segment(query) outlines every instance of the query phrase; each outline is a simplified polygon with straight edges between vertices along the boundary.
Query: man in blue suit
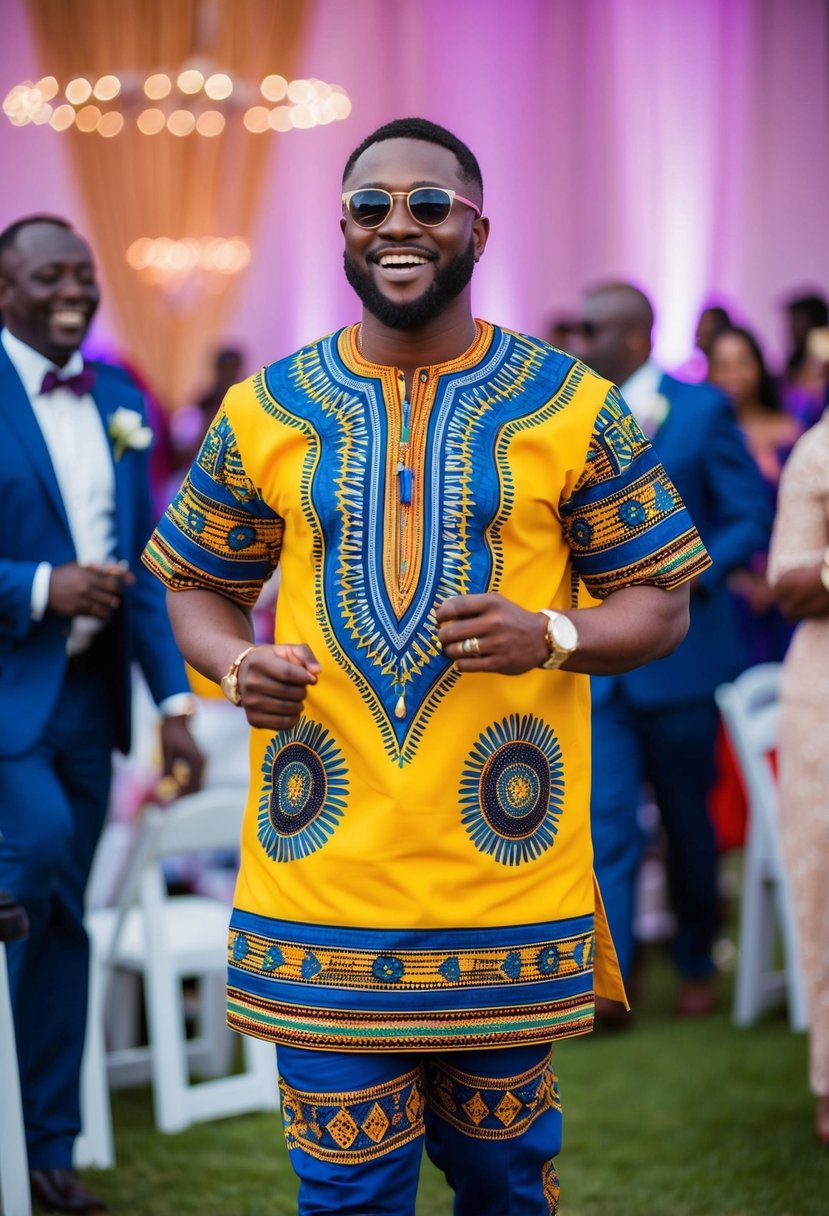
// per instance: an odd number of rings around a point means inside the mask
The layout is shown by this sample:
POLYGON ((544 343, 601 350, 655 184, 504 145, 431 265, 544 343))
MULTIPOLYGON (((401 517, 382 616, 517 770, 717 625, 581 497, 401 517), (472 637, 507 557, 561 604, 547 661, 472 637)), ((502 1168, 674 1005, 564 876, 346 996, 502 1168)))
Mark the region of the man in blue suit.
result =
POLYGON ((143 569, 139 556, 153 525, 146 466, 151 434, 145 426, 141 394, 119 369, 85 364, 79 350, 99 301, 90 248, 62 220, 34 215, 0 232, 0 419, 0 497, 5 520, 0 535, 0 888, 13 892, 28 911, 29 940, 11 945, 9 960, 33 1198, 50 1210, 81 1212, 103 1207, 71 1170, 74 1139, 79 1130, 79 1077, 86 1019, 88 947, 83 925, 84 891, 108 804, 112 748, 128 749, 130 733, 130 665, 137 659, 163 715, 161 733, 165 772, 180 760, 188 766, 187 790, 199 786, 202 760, 188 728, 192 705, 186 675, 169 627, 161 586, 143 569))
MULTIPOLYGON (((667 841, 667 880, 676 922, 673 956, 682 979, 675 1010, 679 1016, 701 1016, 713 1010, 716 999, 712 946, 719 919, 716 841, 706 802, 715 777, 715 742, 719 724, 713 690, 742 671, 745 661, 726 582, 731 572, 746 565, 753 552, 766 547, 771 523, 766 490, 727 400, 709 384, 686 384, 662 372, 651 358, 652 306, 645 295, 629 283, 607 283, 590 291, 583 302, 580 327, 582 357, 594 369, 617 384, 677 488, 714 562, 691 586, 691 628, 674 654, 621 676, 592 678, 593 774, 591 817, 596 869, 624 977, 629 979, 633 953, 633 922, 636 879, 646 841, 638 821, 643 782, 651 785, 667 841)), ((597 1017, 619 1024, 623 1019, 622 1006, 597 1001, 597 1017)))

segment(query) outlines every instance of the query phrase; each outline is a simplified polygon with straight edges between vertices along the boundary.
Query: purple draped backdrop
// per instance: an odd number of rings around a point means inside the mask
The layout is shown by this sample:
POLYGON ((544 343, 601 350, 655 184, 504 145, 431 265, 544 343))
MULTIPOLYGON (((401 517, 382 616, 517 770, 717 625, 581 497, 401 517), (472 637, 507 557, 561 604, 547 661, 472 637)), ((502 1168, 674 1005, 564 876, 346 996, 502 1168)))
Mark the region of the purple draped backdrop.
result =
MULTIPOLYGON (((825 0, 512 0, 317 0, 300 71, 345 85, 354 103, 349 121, 284 136, 265 191, 254 253, 226 339, 240 342, 254 367, 358 315, 355 302, 342 277, 338 203, 341 167, 350 149, 377 124, 394 117, 417 113, 447 125, 468 141, 481 159, 493 236, 476 278, 475 311, 516 328, 542 334, 551 312, 576 307, 583 286, 606 276, 633 278, 649 291, 658 307, 658 356, 674 366, 690 353, 695 317, 709 294, 723 298, 761 335, 774 359, 784 342, 780 300, 790 289, 829 287, 825 205, 829 192, 829 22, 825 0)), ((62 212, 90 236, 61 136, 48 129, 15 129, 0 118, 0 226, 33 209, 62 212)), ((49 68, 36 62, 22 0, 3 0, 3 37, 0 41, 0 91, 49 68)), ((116 322, 104 304, 98 326, 99 340, 118 346, 116 322)))

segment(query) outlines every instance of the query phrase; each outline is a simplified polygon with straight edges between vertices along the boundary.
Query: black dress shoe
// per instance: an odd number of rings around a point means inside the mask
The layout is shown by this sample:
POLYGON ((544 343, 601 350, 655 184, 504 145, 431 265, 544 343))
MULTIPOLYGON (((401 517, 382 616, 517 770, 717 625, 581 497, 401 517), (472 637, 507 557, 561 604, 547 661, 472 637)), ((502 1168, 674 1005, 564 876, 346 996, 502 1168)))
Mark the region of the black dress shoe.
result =
POLYGON ((81 1213, 103 1213, 109 1210, 105 1202, 86 1190, 73 1170, 65 1168, 53 1168, 42 1170, 30 1170, 29 1174, 32 1197, 35 1207, 48 1212, 81 1213))

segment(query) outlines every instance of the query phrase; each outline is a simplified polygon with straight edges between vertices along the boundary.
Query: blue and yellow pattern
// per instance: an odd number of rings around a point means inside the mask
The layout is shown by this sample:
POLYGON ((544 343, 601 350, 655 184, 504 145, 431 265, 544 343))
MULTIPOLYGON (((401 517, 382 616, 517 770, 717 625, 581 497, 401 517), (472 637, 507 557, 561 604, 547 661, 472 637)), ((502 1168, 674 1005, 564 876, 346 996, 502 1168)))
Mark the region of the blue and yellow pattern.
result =
POLYGON ((564 771, 560 746, 552 729, 536 717, 513 715, 508 719, 495 724, 482 733, 468 758, 460 789, 460 803, 464 825, 476 847, 505 865, 516 865, 535 858, 553 845, 564 803, 564 771))
POLYGON ((426 1091, 429 1107, 445 1121, 470 1138, 493 1141, 511 1139, 523 1135, 531 1124, 549 1109, 561 1110, 557 1078, 549 1061, 545 1061, 517 1076, 501 1078, 484 1077, 455 1068, 436 1056, 426 1060, 426 1091))
POLYGON ((261 769, 262 776, 258 823, 259 840, 267 855, 277 862, 291 861, 310 854, 323 846, 334 831, 346 805, 348 788, 346 768, 342 754, 325 729, 317 723, 303 718, 291 729, 277 734, 267 746, 261 769))
POLYGON ((230 391, 179 494, 155 532, 144 559, 172 590, 205 587, 247 608, 279 563, 275 642, 307 645, 321 665, 294 732, 251 732, 251 784, 229 950, 229 1020, 240 1030, 296 1046, 416 1050, 545 1042, 591 1029, 594 977, 603 994, 623 998, 608 935, 593 894, 589 816, 589 695, 586 677, 566 671, 461 674, 440 648, 434 613, 447 597, 494 592, 529 609, 575 607, 585 588, 597 598, 642 581, 669 589, 700 572, 708 560, 690 520, 650 446, 614 389, 579 362, 535 339, 479 321, 474 342, 460 358, 417 370, 408 389, 401 371, 362 359, 355 326, 339 331, 272 365, 230 391), (400 495, 397 469, 405 433, 412 478, 411 502, 400 495))
POLYGON ((593 931, 590 917, 552 925, 525 925, 503 930, 455 930, 435 933, 355 930, 272 921, 234 910, 228 940, 231 1026, 267 1038, 278 1029, 282 1040, 299 1046, 312 1044, 314 1035, 324 1025, 326 1042, 360 1051, 379 1041, 407 1050, 428 1049, 430 1045, 467 1046, 472 1039, 512 1025, 516 1040, 534 1042, 588 1030, 592 1013, 593 931), (434 1016, 436 1005, 452 1011, 448 1017, 434 1016))
POLYGON ((301 1091, 280 1080, 281 1110, 288 1150, 301 1149, 317 1160, 352 1165, 379 1158, 423 1135, 425 1105, 422 1070, 416 1067, 400 1078, 358 1091, 331 1093, 301 1091))

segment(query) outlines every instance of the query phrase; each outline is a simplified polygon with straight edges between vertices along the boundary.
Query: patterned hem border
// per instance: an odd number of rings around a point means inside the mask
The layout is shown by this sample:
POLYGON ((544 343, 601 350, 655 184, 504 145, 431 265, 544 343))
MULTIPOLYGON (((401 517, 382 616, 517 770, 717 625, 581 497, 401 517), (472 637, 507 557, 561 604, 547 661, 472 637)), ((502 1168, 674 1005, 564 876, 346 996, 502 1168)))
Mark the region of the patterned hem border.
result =
POLYGON ((496 1046, 537 1044, 590 1033, 593 1027, 593 1000, 591 996, 527 1006, 468 1011, 415 1012, 395 1014, 318 1009, 284 1004, 258 999, 231 987, 228 991, 227 1024, 236 1031, 280 1044, 313 1049, 347 1051, 472 1050, 496 1046))

